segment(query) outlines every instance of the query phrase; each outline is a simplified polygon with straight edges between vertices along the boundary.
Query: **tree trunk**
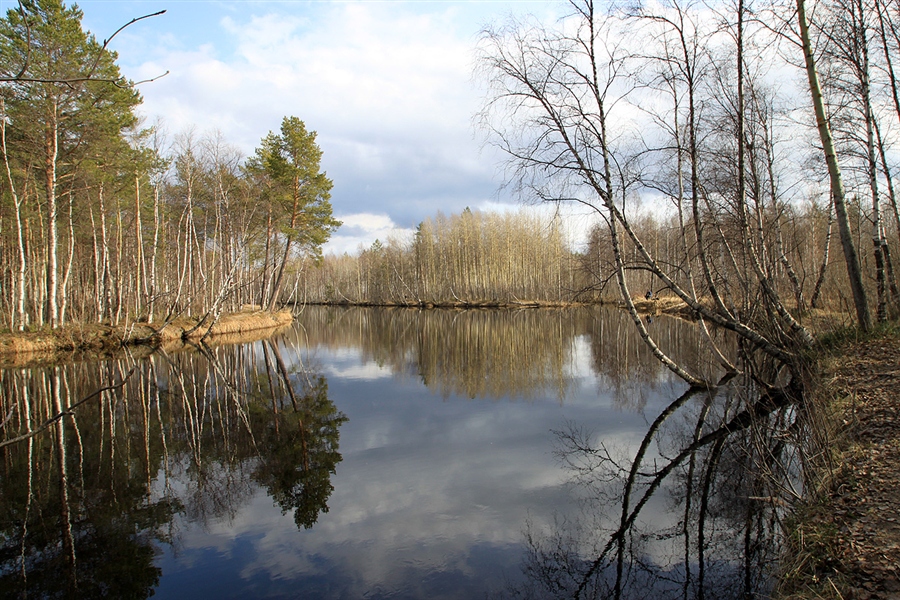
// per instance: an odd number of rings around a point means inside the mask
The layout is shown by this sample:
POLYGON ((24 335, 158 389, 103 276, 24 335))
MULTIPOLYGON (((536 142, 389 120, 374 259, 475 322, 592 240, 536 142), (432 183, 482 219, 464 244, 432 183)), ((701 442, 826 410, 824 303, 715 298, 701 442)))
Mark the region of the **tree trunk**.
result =
POLYGON ((832 199, 840 237, 859 326, 864 331, 871 330, 871 319, 856 248, 854 244, 847 211, 844 187, 830 126, 825 113, 824 101, 814 58, 806 14, 805 0, 797 0, 799 28, 811 95, 816 117, 817 126, 824 152, 829 174, 832 199))
POLYGON ((146 296, 146 290, 142 290, 142 286, 146 288, 146 280, 143 276, 145 268, 143 249, 140 197, 140 180, 139 176, 135 175, 134 183, 135 189, 135 276, 135 309, 137 314, 140 315, 141 305, 142 298, 146 296))
POLYGON ((109 243, 106 221, 104 191, 102 183, 99 190, 99 204, 101 227, 103 282, 102 288, 103 298, 103 311, 100 316, 101 319, 106 318, 111 320, 112 297, 109 243))
POLYGON ((266 239, 263 265, 260 288, 259 299, 258 303, 261 307, 268 306, 268 297, 267 297, 269 282, 269 268, 271 249, 271 242, 273 233, 272 220, 272 213, 270 208, 267 218, 266 235, 266 239))
POLYGON ((157 293, 156 270, 159 232, 160 228, 159 201, 159 190, 157 185, 154 189, 154 234, 153 238, 149 277, 148 296, 148 310, 147 323, 153 322, 153 316, 155 308, 155 302, 157 293))
POLYGON ((866 141, 870 191, 872 195, 872 238, 876 272, 876 320, 883 323, 886 319, 886 279, 882 232, 882 221, 878 183, 878 169, 876 157, 875 130, 875 117, 873 113, 869 75, 869 64, 867 27, 865 19, 866 12, 861 2, 857 0, 855 7, 859 14, 858 41, 861 52, 862 63, 859 67, 859 75, 863 106, 864 117, 866 122, 866 141))
POLYGON ((283 282, 285 267, 288 260, 291 243, 290 237, 289 236, 285 243, 285 249, 283 258, 278 270, 278 272, 273 283, 271 295, 268 304, 264 307, 268 310, 274 310, 279 298, 283 282))
MULTIPOLYGON (((878 121, 874 120, 873 122, 877 146, 888 190, 888 197, 893 210, 893 214, 898 236, 900 236, 900 211, 898 211, 898 206, 890 168, 886 158, 885 144, 882 138, 878 121)), ((889 287, 894 302, 900 301, 900 293, 894 271, 890 253, 890 249, 884 229, 884 218, 882 218, 882 226, 881 230, 882 248, 887 269, 889 287)))
POLYGON ((68 211, 69 238, 68 249, 68 253, 64 275, 60 287, 60 296, 61 300, 59 320, 61 325, 65 325, 65 316, 68 303, 68 284, 70 279, 73 263, 75 247, 75 237, 73 217, 73 199, 70 191, 68 195, 69 202, 68 211))
POLYGON ((94 276, 94 301, 96 313, 96 320, 100 321, 102 317, 102 264, 100 250, 96 229, 96 224, 92 206, 89 212, 90 216, 92 236, 93 248, 94 276))
POLYGON ((45 130, 45 167, 44 171, 47 203, 48 237, 48 257, 47 268, 48 272, 47 289, 47 317, 51 328, 56 328, 59 324, 58 293, 58 249, 57 206, 56 190, 57 178, 56 170, 58 155, 58 121, 57 108, 54 103, 53 112, 45 130))
POLYGON ((16 318, 15 329, 22 332, 26 324, 26 319, 24 306, 25 302, 25 290, 27 261, 23 236, 23 225, 21 215, 21 209, 22 201, 18 195, 12 175, 7 149, 6 136, 6 110, 2 99, 0 99, 0 142, 2 142, 2 150, 7 179, 14 206, 16 223, 17 245, 19 263, 18 266, 16 292, 16 318))

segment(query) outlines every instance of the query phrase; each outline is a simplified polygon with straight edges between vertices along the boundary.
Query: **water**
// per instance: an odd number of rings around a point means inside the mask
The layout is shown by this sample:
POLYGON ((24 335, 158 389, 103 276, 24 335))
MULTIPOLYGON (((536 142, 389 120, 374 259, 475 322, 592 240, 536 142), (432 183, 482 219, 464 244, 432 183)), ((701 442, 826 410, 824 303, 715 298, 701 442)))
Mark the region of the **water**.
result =
MULTIPOLYGON (((690 393, 651 357, 623 313, 607 309, 499 311, 428 311, 307 307, 295 325, 268 340, 105 361, 7 370, 0 373, 5 423, 0 438, 6 441, 39 428, 47 419, 105 386, 117 386, 85 401, 32 437, 1 448, 0 595, 39 597, 279 598, 688 597, 742 597, 767 592, 777 556, 778 505, 773 493, 797 484, 796 451, 783 435, 797 417, 791 406, 776 405, 744 424, 748 385, 730 385, 715 395, 690 393), (730 423, 728 435, 703 438, 730 423)), ((706 340, 692 323, 659 317, 649 326, 663 348, 708 377, 719 377, 706 340)), ((735 352, 728 337, 715 337, 724 353, 735 352)))

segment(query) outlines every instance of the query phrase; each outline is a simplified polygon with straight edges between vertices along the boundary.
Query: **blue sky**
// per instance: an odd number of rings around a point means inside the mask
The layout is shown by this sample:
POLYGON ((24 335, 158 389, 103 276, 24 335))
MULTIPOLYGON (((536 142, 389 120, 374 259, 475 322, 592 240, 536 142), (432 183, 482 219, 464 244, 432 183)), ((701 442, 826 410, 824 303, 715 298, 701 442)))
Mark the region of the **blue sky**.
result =
POLYGON ((439 210, 451 215, 466 208, 500 210, 519 201, 497 192, 502 183, 501 157, 481 139, 472 118, 481 105, 483 92, 473 75, 474 51, 480 29, 489 23, 528 13, 552 21, 566 10, 561 1, 477 2, 380 2, 118 1, 88 0, 78 3, 84 13, 83 26, 102 41, 130 19, 165 9, 167 14, 138 22, 120 33, 112 42, 124 74, 136 82, 170 72, 165 78, 139 86, 145 100, 141 111, 151 120, 162 117, 171 135, 193 126, 199 135, 216 129, 248 155, 268 131, 277 130, 284 115, 298 116, 314 131, 324 152, 323 167, 335 183, 332 200, 335 216, 345 222, 325 250, 337 253, 353 250, 392 233, 408 231, 439 210))

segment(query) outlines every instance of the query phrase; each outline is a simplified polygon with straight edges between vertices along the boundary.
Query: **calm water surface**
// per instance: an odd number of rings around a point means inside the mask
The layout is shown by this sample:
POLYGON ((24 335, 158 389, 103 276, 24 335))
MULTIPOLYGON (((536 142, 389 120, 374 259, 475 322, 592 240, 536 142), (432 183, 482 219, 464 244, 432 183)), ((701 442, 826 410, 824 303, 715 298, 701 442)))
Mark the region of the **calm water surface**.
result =
MULTIPOLYGON (((750 597, 767 592, 777 552, 778 513, 771 489, 795 486, 797 466, 784 434, 796 417, 790 407, 774 406, 747 420, 747 384, 725 386, 718 394, 691 394, 649 355, 624 314, 604 309, 501 311, 428 311, 307 307, 293 327, 268 340, 105 361, 2 370, 0 597, 314 598, 483 598, 487 597, 690 598, 750 597), (63 417, 27 439, 9 444, 82 400, 63 417), (782 465, 760 475, 759 464, 782 465)), ((707 341, 691 323, 661 317, 648 325, 666 351, 712 378, 718 377, 707 341)), ((725 354, 735 352, 725 337, 715 340, 725 354)))

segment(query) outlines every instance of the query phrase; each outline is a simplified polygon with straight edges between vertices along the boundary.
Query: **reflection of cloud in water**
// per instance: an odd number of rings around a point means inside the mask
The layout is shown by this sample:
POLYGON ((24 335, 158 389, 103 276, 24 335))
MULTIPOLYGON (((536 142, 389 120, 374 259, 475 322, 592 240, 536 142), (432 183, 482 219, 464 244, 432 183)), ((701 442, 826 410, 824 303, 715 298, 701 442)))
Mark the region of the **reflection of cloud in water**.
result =
MULTIPOLYGON (((553 454, 556 431, 576 422, 626 461, 657 412, 683 391, 684 385, 656 364, 640 366, 640 346, 616 347, 616 329, 598 320, 567 329, 566 335, 554 337, 538 320, 518 323, 516 319, 537 317, 537 313, 511 314, 334 311, 308 313, 323 318, 280 338, 289 371, 304 371, 312 365, 328 378, 328 397, 348 419, 340 428, 340 463, 331 479, 334 489, 314 528, 302 531, 261 489, 245 500, 236 518, 199 525, 181 521, 177 554, 167 553, 161 565, 166 573, 184 572, 191 563, 195 577, 214 571, 231 580, 230 594, 250 590, 256 595, 261 581, 271 590, 301 590, 304 597, 359 597, 368 594, 402 597, 472 597, 521 577, 526 526, 533 532, 549 531, 578 512, 579 502, 587 499, 574 490, 553 454), (598 357, 616 357, 615 368, 598 369, 598 357), (622 402, 622 394, 638 396, 639 402, 622 402), (226 574, 221 561, 231 562, 226 574)), ((668 513, 668 500, 663 493, 647 504, 640 518, 650 532, 671 527, 679 517, 668 513)), ((671 545, 660 540, 643 544, 646 560, 666 565, 672 552, 671 545)), ((594 525, 607 529, 616 517, 614 505, 594 525)), ((163 597, 173 589, 168 574, 158 591, 163 597)))
MULTIPOLYGON (((555 313, 421 313, 414 311, 320 311, 308 336, 299 325, 267 342, 150 359, 121 393, 81 407, 78 444, 70 454, 85 458, 81 476, 71 478, 77 512, 92 509, 80 499, 101 497, 113 488, 123 505, 134 506, 135 522, 122 520, 126 539, 153 509, 143 561, 162 570, 157 597, 362 597, 478 597, 520 576, 527 530, 549 540, 562 523, 584 523, 576 561, 599 555, 597 545, 619 520, 622 467, 626 469, 649 425, 685 388, 657 365, 641 363, 641 346, 618 344, 623 339, 618 317, 598 311, 555 313), (577 426, 579 448, 605 448, 610 454, 588 456, 579 488, 557 461, 562 431, 577 426), (303 340, 343 336, 347 344, 306 344, 303 340), (111 469, 88 462, 98 448, 111 469), (611 477, 592 470, 608 458, 611 477), (152 479, 149 501, 142 489, 152 479)), ((690 490, 681 485, 690 469, 682 464, 642 509, 633 530, 638 565, 651 565, 646 575, 677 576, 678 543, 679 503, 696 496, 707 468, 698 465, 690 490)), ((630 506, 634 507, 653 473, 679 452, 683 442, 712 429, 744 405, 730 401, 713 405, 686 395, 663 429, 653 433, 630 506)), ((713 463, 725 474, 714 486, 745 499, 763 494, 742 482, 744 454, 724 450, 713 463)), ((713 514, 723 536, 735 537, 729 523, 744 520, 744 501, 717 503, 713 514)), ((107 368, 80 364, 72 368, 73 385, 94 386, 107 368)), ((671 335, 690 347, 682 325, 675 323, 671 335)), ((31 390, 46 390, 48 382, 36 373, 31 390)), ((728 544, 716 542, 719 561, 729 549, 728 544)), ((50 485, 35 499, 56 498, 50 485)), ((54 477, 35 477, 43 485, 54 477)), ((21 465, 31 460, 19 451, 21 465)))
POLYGON ((332 587, 327 596, 359 597, 377 590, 412 597, 452 591, 451 597, 466 597, 466 588, 480 596, 487 581, 501 588, 505 577, 518 578, 526 521, 539 528, 551 527, 556 512, 564 514, 574 509, 566 474, 552 457, 554 430, 572 419, 588 424, 609 443, 624 447, 647 427, 644 417, 616 409, 611 398, 599 396, 585 358, 578 369, 581 382, 564 404, 550 398, 524 402, 472 400, 455 396, 441 399, 414 380, 387 378, 364 380, 346 375, 371 366, 342 350, 320 351, 318 357, 329 378, 329 396, 350 419, 342 426, 341 451, 343 459, 332 479, 335 489, 328 502, 329 508, 310 531, 299 531, 289 515, 285 515, 259 490, 234 520, 203 531, 185 523, 178 563, 209 547, 224 555, 236 554, 238 544, 251 559, 240 564, 239 575, 245 583, 255 578, 292 581, 304 591, 318 579, 327 579, 332 587), (435 588, 411 590, 412 582, 443 578, 451 580, 435 588))
POLYGON ((507 536, 508 525, 495 512, 483 506, 472 506, 468 513, 456 512, 452 501, 415 512, 416 503, 434 503, 442 489, 427 490, 427 484, 412 490, 401 481, 393 485, 365 486, 358 493, 379 495, 382 499, 347 508, 337 501, 330 514, 323 515, 311 531, 298 531, 289 514, 283 516, 264 493, 259 492, 231 525, 219 528, 213 525, 208 532, 190 527, 183 533, 177 558, 162 566, 166 572, 192 566, 203 568, 198 563, 204 551, 214 548, 220 557, 246 553, 253 558, 240 567, 239 577, 247 582, 259 574, 268 580, 299 580, 300 589, 321 576, 330 579, 331 597, 361 597, 367 592, 380 589, 389 593, 401 591, 412 583, 444 572, 459 580, 451 589, 457 589, 464 579, 476 580, 487 577, 492 568, 516 569, 521 554, 520 535, 507 536), (481 574, 471 554, 480 549, 497 555, 491 563, 481 565, 481 574), (248 544, 252 549, 239 551, 236 546, 248 544))
POLYGON ((296 362, 303 365, 303 358, 309 363, 307 356, 316 356, 317 371, 330 378, 361 380, 389 379, 395 375, 390 368, 373 361, 360 361, 358 350, 351 348, 341 348, 335 349, 318 348, 293 352, 293 357, 302 356, 302 359, 296 362), (328 358, 326 363, 320 364, 319 357, 326 354, 328 358))
POLYGON ((344 378, 348 379, 367 380, 374 380, 394 377, 392 373, 389 369, 371 362, 360 365, 354 365, 343 367, 340 365, 332 365, 327 369, 323 371, 324 375, 344 378))

